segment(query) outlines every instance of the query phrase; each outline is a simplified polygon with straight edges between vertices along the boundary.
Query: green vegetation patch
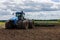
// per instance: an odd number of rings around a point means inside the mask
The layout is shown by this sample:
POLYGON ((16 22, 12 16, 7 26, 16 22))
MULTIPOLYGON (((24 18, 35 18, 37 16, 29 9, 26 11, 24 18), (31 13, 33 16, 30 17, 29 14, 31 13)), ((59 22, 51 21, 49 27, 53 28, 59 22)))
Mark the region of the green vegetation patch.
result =
POLYGON ((41 20, 39 21, 35 21, 33 22, 37 25, 53 25, 60 24, 60 21, 58 20, 47 20, 49 21, 45 20, 41 20))
POLYGON ((5 22, 0 22, 0 26, 5 24, 5 22))

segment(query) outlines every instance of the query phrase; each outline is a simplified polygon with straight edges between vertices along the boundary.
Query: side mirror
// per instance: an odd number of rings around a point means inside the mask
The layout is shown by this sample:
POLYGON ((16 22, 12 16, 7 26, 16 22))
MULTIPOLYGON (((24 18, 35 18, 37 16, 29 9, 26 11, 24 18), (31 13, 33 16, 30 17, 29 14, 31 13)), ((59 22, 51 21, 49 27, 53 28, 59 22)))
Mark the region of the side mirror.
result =
POLYGON ((14 13, 11 14, 14 15, 14 13))

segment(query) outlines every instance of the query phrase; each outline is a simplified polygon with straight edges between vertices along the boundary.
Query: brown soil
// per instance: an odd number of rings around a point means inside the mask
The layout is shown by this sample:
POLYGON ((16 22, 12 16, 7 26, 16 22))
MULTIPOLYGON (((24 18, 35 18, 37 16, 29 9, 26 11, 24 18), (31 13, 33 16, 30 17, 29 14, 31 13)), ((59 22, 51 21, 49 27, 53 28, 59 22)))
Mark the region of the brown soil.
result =
POLYGON ((0 40, 60 40, 60 27, 37 27, 34 29, 26 29, 28 30, 22 29, 0 29, 0 40))

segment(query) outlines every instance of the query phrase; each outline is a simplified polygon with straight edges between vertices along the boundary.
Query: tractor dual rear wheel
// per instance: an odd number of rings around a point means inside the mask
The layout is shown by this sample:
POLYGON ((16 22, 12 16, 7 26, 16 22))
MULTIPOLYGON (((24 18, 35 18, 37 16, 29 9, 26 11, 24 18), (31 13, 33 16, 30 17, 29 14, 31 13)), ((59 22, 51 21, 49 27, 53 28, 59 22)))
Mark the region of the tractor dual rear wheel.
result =
POLYGON ((19 20, 17 24, 17 28, 20 29, 28 29, 28 21, 25 20, 21 21, 23 20, 19 20))
POLYGON ((32 20, 22 20, 24 21, 20 20, 19 20, 17 24, 17 28, 22 29, 29 29, 34 28, 34 21, 32 20))
POLYGON ((30 28, 28 29, 35 28, 34 25, 34 21, 33 20, 29 20, 29 27, 27 28, 30 28))

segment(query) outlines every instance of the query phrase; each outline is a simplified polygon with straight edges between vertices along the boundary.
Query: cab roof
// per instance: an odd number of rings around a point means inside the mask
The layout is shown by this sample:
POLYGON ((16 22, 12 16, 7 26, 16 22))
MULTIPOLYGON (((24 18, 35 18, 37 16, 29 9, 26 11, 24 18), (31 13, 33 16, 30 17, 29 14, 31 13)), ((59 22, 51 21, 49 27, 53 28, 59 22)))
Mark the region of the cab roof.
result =
POLYGON ((16 14, 21 14, 21 12, 16 12, 16 14))

